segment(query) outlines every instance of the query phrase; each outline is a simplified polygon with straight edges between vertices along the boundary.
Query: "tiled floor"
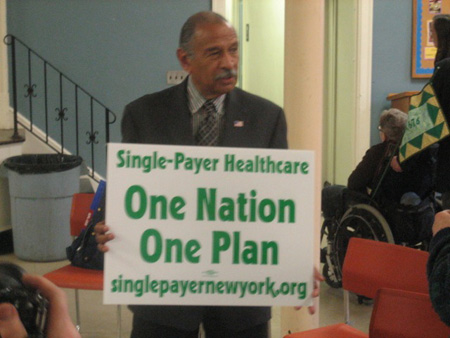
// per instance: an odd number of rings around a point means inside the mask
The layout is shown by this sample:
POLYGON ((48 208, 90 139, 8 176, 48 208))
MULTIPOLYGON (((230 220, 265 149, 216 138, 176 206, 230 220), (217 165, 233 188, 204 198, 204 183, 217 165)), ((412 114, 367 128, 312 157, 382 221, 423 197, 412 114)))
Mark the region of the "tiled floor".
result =
MULTIPOLYGON (((98 291, 80 291, 81 320, 81 333, 84 338, 108 338, 117 336, 117 307, 112 305, 102 305, 102 293, 98 291)), ((343 294, 341 289, 333 289, 322 283, 320 302, 320 326, 342 322, 344 317, 343 294)), ((22 267, 30 273, 41 275, 58 268, 68 263, 68 261, 50 262, 28 262, 18 259, 14 254, 0 255, 0 261, 14 262, 22 267)), ((350 314, 353 326, 367 333, 372 309, 370 305, 358 305, 356 299, 352 294, 350 314)), ((129 337, 131 326, 131 313, 124 305, 121 308, 122 337, 129 337)), ((74 290, 66 290, 68 296, 70 313, 75 322, 75 311, 74 290)), ((278 327, 277 323, 272 323, 272 327, 278 327)), ((273 335, 272 338, 281 338, 273 335)))

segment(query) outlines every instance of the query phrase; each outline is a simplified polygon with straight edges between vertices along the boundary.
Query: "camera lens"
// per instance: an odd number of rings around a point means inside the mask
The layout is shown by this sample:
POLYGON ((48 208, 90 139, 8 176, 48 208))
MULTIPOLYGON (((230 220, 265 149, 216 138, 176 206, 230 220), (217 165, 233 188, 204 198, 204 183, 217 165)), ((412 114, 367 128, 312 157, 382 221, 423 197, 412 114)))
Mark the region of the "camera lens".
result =
POLYGON ((44 337, 43 333, 44 329, 47 310, 47 300, 40 295, 39 292, 31 288, 25 286, 22 282, 22 276, 25 271, 18 266, 10 263, 0 263, 0 303, 9 303, 15 306, 19 314, 21 320, 30 338, 31 337, 44 337))

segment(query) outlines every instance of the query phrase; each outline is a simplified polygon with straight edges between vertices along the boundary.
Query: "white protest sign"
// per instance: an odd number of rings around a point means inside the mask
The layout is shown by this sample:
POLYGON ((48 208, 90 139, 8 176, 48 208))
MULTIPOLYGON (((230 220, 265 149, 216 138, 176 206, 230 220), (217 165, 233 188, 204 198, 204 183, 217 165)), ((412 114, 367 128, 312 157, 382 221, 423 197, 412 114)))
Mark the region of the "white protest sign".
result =
POLYGON ((109 304, 234 305, 262 306, 283 305, 310 305, 313 288, 313 193, 314 153, 309 151, 236 148, 171 146, 109 143, 108 149, 106 211, 106 222, 116 238, 108 243, 110 249, 105 256, 104 287, 104 303, 109 304))

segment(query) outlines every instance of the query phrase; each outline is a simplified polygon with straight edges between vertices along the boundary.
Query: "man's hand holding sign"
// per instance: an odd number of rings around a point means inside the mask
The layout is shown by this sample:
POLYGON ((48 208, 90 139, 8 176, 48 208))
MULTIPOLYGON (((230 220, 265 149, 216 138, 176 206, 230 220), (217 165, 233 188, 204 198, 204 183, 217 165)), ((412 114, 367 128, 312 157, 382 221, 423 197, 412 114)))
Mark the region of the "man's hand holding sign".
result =
POLYGON ((96 235, 100 250, 108 253, 105 257, 105 304, 229 305, 265 306, 280 305, 312 305, 312 297, 318 296, 317 280, 322 280, 317 271, 313 282, 312 248, 313 211, 313 153, 305 151, 190 147, 123 144, 108 144, 108 182, 106 214, 106 224, 100 222, 96 227, 96 235))

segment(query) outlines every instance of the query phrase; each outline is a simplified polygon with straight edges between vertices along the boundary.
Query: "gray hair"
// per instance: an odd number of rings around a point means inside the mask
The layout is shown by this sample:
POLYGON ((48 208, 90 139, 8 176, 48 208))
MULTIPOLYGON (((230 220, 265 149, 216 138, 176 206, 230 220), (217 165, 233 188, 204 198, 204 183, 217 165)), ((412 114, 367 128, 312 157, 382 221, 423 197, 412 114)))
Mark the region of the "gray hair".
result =
POLYGON ((397 142, 402 138, 406 125, 408 116, 407 114, 395 108, 390 108, 392 109, 384 110, 380 116, 379 125, 380 130, 386 135, 387 139, 397 142))
POLYGON ((214 12, 209 11, 203 11, 195 14, 188 18, 188 19, 184 24, 182 28, 180 33, 179 44, 179 48, 183 49, 191 58, 194 54, 192 43, 198 25, 208 23, 214 24, 218 24, 223 23, 228 24, 228 21, 222 16, 214 12))

